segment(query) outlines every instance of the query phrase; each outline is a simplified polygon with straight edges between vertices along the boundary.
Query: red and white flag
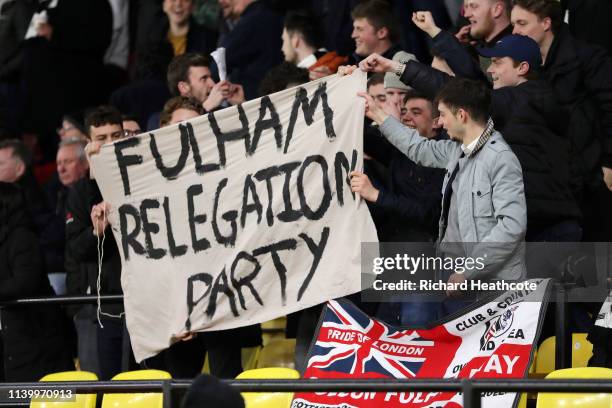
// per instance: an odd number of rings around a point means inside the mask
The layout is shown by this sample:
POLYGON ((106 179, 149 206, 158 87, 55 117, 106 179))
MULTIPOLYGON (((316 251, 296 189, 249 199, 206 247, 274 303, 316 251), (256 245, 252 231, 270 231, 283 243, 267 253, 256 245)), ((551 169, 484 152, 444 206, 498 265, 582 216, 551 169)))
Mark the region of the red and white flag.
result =
MULTIPOLYGON (((330 301, 324 309, 316 338, 311 346, 304 378, 332 378, 337 379, 380 378, 522 378, 527 374, 547 302, 549 281, 538 279, 525 282, 530 289, 509 291, 493 299, 478 302, 459 316, 451 316, 442 322, 432 324, 429 328, 418 329, 393 327, 369 317, 347 300, 330 301)), ((297 393, 291 408, 409 407, 413 408, 462 407, 462 394, 450 392, 360 392, 346 393, 331 392, 327 393, 297 393)), ((511 407, 515 404, 516 393, 491 392, 482 394, 482 406, 494 408, 511 407)))

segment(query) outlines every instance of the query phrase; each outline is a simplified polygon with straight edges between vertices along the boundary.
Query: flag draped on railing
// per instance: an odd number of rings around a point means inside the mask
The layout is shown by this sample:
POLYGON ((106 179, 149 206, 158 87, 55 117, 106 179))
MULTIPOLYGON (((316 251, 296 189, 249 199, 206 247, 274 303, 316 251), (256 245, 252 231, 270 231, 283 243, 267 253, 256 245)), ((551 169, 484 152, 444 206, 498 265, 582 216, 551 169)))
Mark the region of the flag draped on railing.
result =
MULTIPOLYGON (((368 316, 346 300, 330 301, 323 311, 316 339, 311 346, 304 378, 520 378, 527 374, 548 296, 549 280, 532 280, 534 290, 519 290, 506 292, 496 297, 480 301, 462 312, 425 328, 400 328, 390 326, 368 316)), ((296 393, 292 408, 313 408, 386 407, 459 407, 462 402, 462 395, 450 392, 362 392, 342 393, 296 393)), ((482 394, 483 407, 511 407, 516 399, 516 393, 491 392, 482 394)))

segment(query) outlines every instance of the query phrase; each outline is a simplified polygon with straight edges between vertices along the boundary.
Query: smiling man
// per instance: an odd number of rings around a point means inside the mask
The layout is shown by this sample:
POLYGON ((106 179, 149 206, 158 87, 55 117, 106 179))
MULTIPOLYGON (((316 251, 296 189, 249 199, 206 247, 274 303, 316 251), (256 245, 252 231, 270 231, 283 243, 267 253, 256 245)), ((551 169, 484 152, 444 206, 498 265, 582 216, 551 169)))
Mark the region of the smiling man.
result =
POLYGON ((546 81, 539 79, 541 59, 537 43, 527 36, 517 35, 510 35, 499 41, 495 47, 479 49, 479 53, 493 60, 487 72, 492 76, 494 93, 492 110, 494 119, 505 138, 516 153, 522 166, 525 179, 525 193, 527 198, 528 220, 527 241, 578 242, 582 236, 582 230, 579 222, 581 215, 572 190, 571 170, 569 165, 571 161, 568 138, 566 134, 567 124, 567 112, 563 109, 551 87, 546 81))
POLYGON ((407 93, 404 99, 405 111, 401 118, 402 123, 407 126, 418 131, 420 135, 429 139, 437 138, 439 134, 440 126, 438 119, 439 113, 433 101, 423 94, 413 90, 407 93))
POLYGON ((352 63, 357 63, 374 52, 391 59, 400 49, 396 43, 399 39, 398 23, 387 3, 380 0, 368 0, 358 4, 351 12, 351 16, 353 20, 353 30, 351 36, 355 42, 355 52, 352 57, 352 63))
MULTIPOLYGON (((384 137, 379 137, 374 140, 366 139, 363 150, 375 160, 389 168, 388 186, 372 181, 367 174, 355 171, 351 175, 352 191, 359 193, 361 197, 383 211, 392 222, 385 226, 384 236, 380 240, 392 242, 410 241, 415 242, 434 242, 437 235, 436 222, 440 213, 441 188, 444 175, 443 171, 418 165, 395 148, 384 137)), ((418 131, 420 135, 428 139, 437 140, 445 139, 446 135, 439 131, 438 118, 439 114, 432 101, 422 94, 414 91, 404 91, 404 96, 398 105, 405 105, 406 112, 401 115, 402 124, 418 131)), ((386 102, 382 104, 373 99, 380 108, 394 103, 388 98, 386 102)), ((395 108, 395 116, 399 112, 395 108)), ((373 92, 367 92, 371 97, 373 92)))
POLYGON ((472 38, 486 44, 491 45, 511 31, 510 18, 509 14, 511 9, 510 0, 465 0, 464 5, 464 16, 470 22, 469 29, 469 33, 472 38))
MULTIPOLYGON (((468 40, 475 40, 474 48, 493 47, 501 39, 512 33, 512 26, 510 22, 511 0, 465 0, 464 6, 465 16, 471 23, 462 28, 457 36, 461 38, 462 32, 466 37, 469 33, 468 40)), ((477 62, 469 53, 462 53, 454 54, 447 51, 457 39, 449 32, 442 30, 436 26, 431 13, 427 11, 419 11, 413 14, 412 22, 432 38, 432 43, 440 58, 446 61, 450 69, 459 77, 478 79, 483 78, 491 60, 487 57, 481 56, 477 62)), ((469 49, 472 45, 466 45, 469 49)))

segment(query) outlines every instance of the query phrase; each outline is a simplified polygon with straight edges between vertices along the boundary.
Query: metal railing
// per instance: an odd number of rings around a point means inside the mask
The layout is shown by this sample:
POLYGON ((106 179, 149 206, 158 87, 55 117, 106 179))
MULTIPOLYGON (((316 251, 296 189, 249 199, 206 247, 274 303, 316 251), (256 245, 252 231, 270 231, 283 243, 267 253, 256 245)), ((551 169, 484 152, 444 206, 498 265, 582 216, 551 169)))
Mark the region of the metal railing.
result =
MULTIPOLYGON (((574 393, 612 393, 612 379, 608 380, 595 379, 591 380, 565 380, 485 379, 473 380, 463 379, 459 380, 451 379, 362 379, 340 380, 304 379, 297 380, 279 379, 271 380, 221 380, 241 392, 390 392, 416 392, 420 391, 437 392, 461 392, 463 396, 463 408, 481 408, 481 392, 551 392, 574 393)), ((165 408, 171 408, 172 392, 187 389, 191 384, 191 380, 145 380, 143 381, 91 381, 28 383, 0 383, 0 395, 6 395, 9 390, 27 390, 54 389, 68 391, 79 394, 104 393, 134 393, 157 392, 162 394, 165 408)), ((11 402, 10 406, 29 406, 28 402, 11 402)), ((8 405, 7 400, 2 399, 0 406, 8 405)))
MULTIPOLYGON (((378 391, 409 392, 413 391, 454 392, 462 392, 465 408, 479 408, 481 404, 480 392, 568 392, 589 393, 612 392, 612 380, 542 380, 528 379, 485 380, 419 379, 403 380, 399 379, 369 380, 323 380, 301 379, 299 380, 223 380, 228 384, 243 392, 371 392, 378 391)), ((185 380, 166 380, 150 381, 98 381, 64 382, 26 383, 0 383, 0 395, 5 395, 7 390, 47 389, 72 390, 77 393, 105 393, 161 392, 164 397, 164 408, 169 408, 173 391, 187 389, 192 382, 185 380)), ((556 368, 567 368, 571 362, 571 335, 566 326, 567 309, 565 300, 567 296, 567 288, 557 282, 555 302, 556 368)), ((0 308, 6 308, 40 304, 93 304, 97 302, 97 295, 85 296, 61 296, 37 298, 29 298, 0 302, 0 308)), ((123 301, 123 295, 105 295, 100 297, 101 303, 118 303, 123 301)), ((7 404, 11 406, 29 406, 28 402, 7 404)), ((0 400, 0 407, 7 405, 4 400, 0 400)))

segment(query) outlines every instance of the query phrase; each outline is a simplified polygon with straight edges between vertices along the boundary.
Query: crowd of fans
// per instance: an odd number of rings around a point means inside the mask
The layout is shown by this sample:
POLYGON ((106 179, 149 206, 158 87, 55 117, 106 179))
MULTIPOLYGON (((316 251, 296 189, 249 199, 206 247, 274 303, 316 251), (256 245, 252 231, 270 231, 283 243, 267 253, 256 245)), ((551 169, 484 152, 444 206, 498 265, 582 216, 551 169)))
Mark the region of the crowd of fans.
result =
MULTIPOLYGON (((304 0, 287 2, 278 0, 0 0, 0 301, 33 296, 97 294, 98 244, 108 224, 105 205, 86 158, 103 144, 182 121, 336 73, 341 66, 359 65, 370 72, 367 87, 369 110, 387 113, 431 143, 457 139, 437 102, 440 91, 449 102, 461 88, 475 100, 462 102, 470 114, 464 125, 474 118, 494 144, 498 139, 497 166, 507 168, 519 163, 518 180, 508 173, 503 182, 518 185, 526 203, 526 228, 516 233, 529 242, 612 242, 612 47, 605 17, 611 10, 609 0, 304 0), (228 78, 219 79, 220 68, 210 54, 223 46, 228 78), (475 117, 482 101, 488 102, 482 118, 475 117), (514 155, 505 161, 503 146, 509 146, 514 155)), ((3 308, 0 317, 0 381, 36 381, 46 373, 69 369, 77 356, 81 367, 106 379, 126 369, 135 368, 121 304, 107 305, 99 325, 94 306, 3 308)), ((390 125, 370 114, 364 127, 364 171, 351 173, 351 186, 367 202, 382 242, 434 242, 447 233, 463 242, 462 222, 448 207, 461 205, 442 188, 445 178, 451 177, 447 187, 457 191, 454 174, 418 164, 380 133, 390 125)), ((212 375, 232 378, 241 372, 240 349, 261 344, 261 328, 257 326, 191 335, 140 365, 168 370, 176 378, 193 378, 200 372, 207 351, 212 375)), ((121 260, 112 234, 106 234, 100 286, 102 294, 121 294, 121 260)), ((415 304, 378 312, 378 316, 396 324, 424 324, 437 317, 415 304)), ((318 308, 290 317, 302 359, 315 327, 318 308)), ((499 194, 495 185, 473 191, 478 197, 499 194)), ((596 346, 609 347, 612 341, 592 338, 596 346)), ((463 146, 467 158, 481 146, 463 146)), ((492 217, 483 205, 481 217, 492 217)))

